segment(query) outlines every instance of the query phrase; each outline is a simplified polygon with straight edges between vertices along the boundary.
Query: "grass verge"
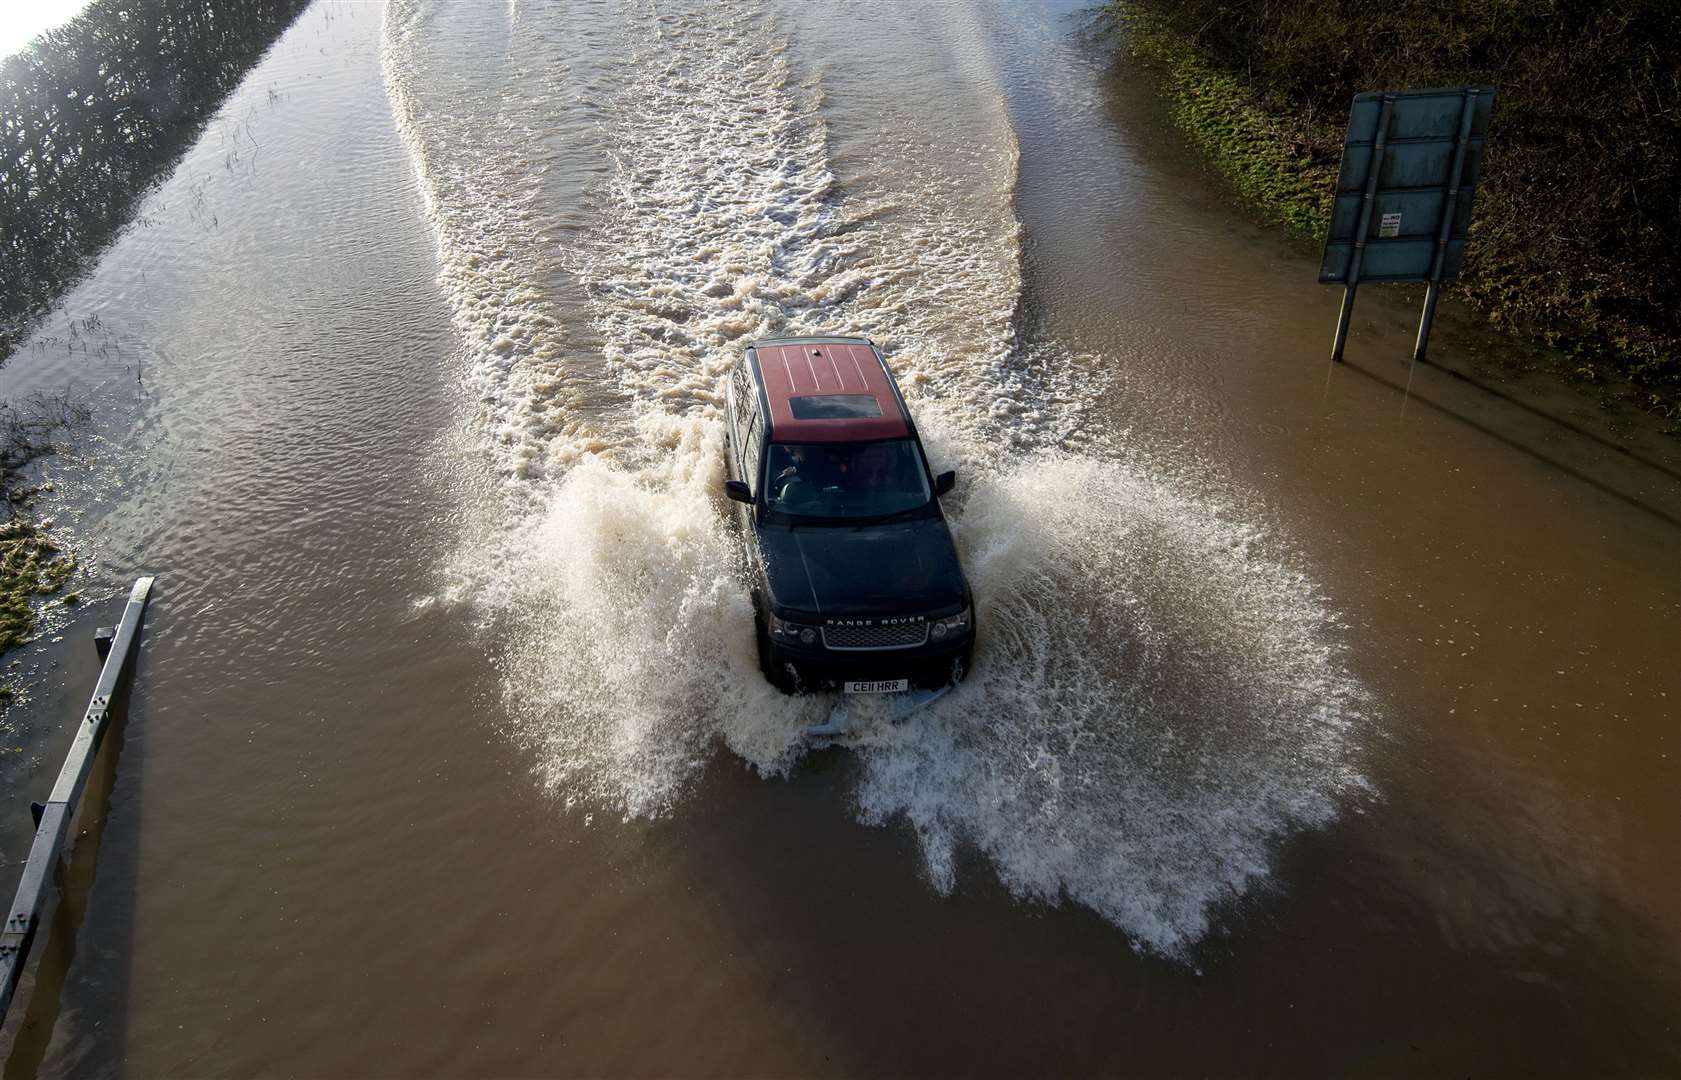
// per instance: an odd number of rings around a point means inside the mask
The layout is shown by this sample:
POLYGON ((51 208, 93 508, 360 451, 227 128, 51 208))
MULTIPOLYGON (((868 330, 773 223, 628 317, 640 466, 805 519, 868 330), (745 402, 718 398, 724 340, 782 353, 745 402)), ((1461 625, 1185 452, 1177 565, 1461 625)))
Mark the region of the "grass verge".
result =
POLYGON ((1321 238, 1329 221, 1337 163, 1314 151, 1321 142, 1307 124, 1264 110, 1243 80, 1216 67, 1183 35, 1157 13, 1130 3, 1113 5, 1125 24, 1132 54, 1157 66, 1170 99, 1174 121, 1208 160, 1261 213, 1305 240, 1321 238))

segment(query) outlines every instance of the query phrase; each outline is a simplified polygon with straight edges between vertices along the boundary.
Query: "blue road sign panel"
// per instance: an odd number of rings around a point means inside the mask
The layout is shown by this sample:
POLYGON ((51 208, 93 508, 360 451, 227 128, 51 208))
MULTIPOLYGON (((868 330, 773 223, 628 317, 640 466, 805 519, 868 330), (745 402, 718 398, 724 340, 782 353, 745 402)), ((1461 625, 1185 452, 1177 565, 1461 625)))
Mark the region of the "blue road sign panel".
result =
POLYGON ((1433 280, 1438 245, 1444 250, 1437 281, 1452 281, 1459 273, 1495 95, 1493 86, 1446 89, 1360 93, 1354 99, 1319 276, 1320 283, 1344 284, 1433 280), (1464 135, 1463 153, 1457 153, 1464 135))

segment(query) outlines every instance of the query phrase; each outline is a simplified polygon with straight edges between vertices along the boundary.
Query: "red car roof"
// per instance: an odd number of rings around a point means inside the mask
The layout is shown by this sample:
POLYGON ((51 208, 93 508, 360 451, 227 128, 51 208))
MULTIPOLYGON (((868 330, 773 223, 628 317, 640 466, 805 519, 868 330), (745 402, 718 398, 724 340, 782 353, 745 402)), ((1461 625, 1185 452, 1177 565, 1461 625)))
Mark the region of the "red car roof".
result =
POLYGON ((803 343, 755 348, 769 404, 772 442, 837 442, 908 437, 910 432, 907 418, 884 367, 870 345, 842 343, 803 343), (842 418, 796 419, 790 404, 791 397, 848 395, 874 398, 880 417, 847 416, 842 418))

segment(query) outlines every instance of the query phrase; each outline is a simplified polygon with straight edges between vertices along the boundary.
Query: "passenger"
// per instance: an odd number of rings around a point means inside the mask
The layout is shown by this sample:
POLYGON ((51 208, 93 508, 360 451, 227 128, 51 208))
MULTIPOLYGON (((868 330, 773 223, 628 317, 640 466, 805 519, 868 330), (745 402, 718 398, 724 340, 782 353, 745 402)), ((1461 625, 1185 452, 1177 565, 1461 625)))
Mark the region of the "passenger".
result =
POLYGON ((827 447, 814 464, 814 473, 811 479, 819 491, 837 490, 844 491, 849 489, 849 455, 845 447, 827 447))
POLYGON ((852 472, 855 486, 860 490, 871 491, 881 491, 890 487, 890 461, 884 447, 877 444, 863 446, 854 459, 852 472))

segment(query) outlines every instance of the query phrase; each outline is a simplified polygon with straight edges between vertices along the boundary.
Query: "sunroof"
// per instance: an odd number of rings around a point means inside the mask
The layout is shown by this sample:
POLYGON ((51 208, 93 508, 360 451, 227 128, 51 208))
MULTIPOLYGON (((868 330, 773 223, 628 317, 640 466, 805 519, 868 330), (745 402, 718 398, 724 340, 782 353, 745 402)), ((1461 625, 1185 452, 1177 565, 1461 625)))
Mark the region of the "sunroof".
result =
POLYGON ((789 402, 793 418, 803 420, 874 418, 882 416, 877 398, 867 395, 809 395, 790 397, 789 402))

